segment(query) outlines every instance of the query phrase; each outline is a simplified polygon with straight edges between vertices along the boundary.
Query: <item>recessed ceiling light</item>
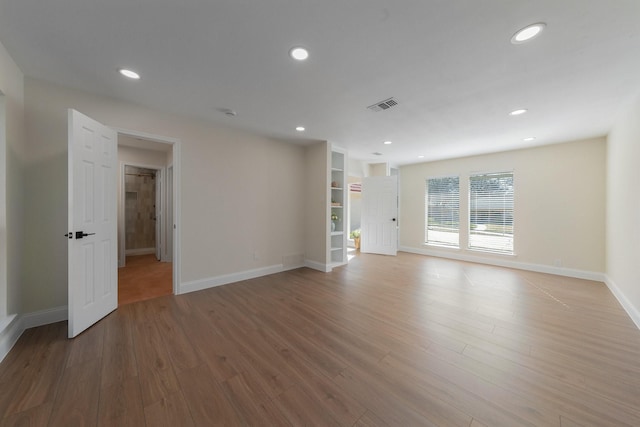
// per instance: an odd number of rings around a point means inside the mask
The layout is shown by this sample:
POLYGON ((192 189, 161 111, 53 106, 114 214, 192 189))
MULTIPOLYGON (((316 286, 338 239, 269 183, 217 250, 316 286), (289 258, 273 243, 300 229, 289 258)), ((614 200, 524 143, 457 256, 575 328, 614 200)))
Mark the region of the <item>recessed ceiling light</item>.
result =
POLYGON ((390 141, 384 141, 383 144, 388 145, 392 144, 394 142, 390 141))
POLYGON ((300 61, 306 60, 309 56, 309 52, 304 48, 300 47, 293 47, 289 52, 290 56, 294 59, 300 61))
POLYGON ((140 75, 136 72, 128 69, 120 69, 119 71, 121 75, 122 75, 131 79, 140 79, 140 75))
POLYGON ((536 23, 528 26, 518 31, 512 36, 511 41, 512 44, 520 44, 529 41, 539 35, 546 26, 546 23, 536 23))
POLYGON ((528 142, 532 141, 536 139, 535 137, 526 137, 528 138, 524 138, 523 141, 528 142))
POLYGON ((295 129, 296 131, 301 132, 305 131, 306 130, 305 127, 301 126, 297 126, 295 129))
POLYGON ((419 155, 418 158, 423 158, 426 156, 422 155, 419 155))
POLYGON ((527 112, 529 110, 525 109, 516 109, 518 110, 511 111, 509 114, 509 115, 514 116, 521 115, 527 112))

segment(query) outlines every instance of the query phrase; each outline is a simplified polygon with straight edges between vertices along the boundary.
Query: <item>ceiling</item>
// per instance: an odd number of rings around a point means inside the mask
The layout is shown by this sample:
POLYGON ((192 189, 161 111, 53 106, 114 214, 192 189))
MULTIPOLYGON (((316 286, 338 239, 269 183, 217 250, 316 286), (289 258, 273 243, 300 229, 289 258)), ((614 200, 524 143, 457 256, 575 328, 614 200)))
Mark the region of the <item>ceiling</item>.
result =
POLYGON ((607 135, 614 121, 640 94, 640 0, 275 0, 0 0, 0 40, 25 75, 166 111, 236 127, 301 144, 325 139, 348 149, 352 158, 399 165, 607 135), (531 42, 514 46, 509 40, 516 31, 534 22, 546 22, 546 30, 531 42), (288 50, 300 44, 309 50, 310 58, 300 63, 288 57, 288 50), (399 105, 381 112, 371 112, 367 106, 393 96, 399 105), (135 69, 143 76, 139 81, 126 80, 116 72, 120 67, 135 69), (507 113, 520 107, 529 111, 514 118, 507 113), (225 107, 238 112, 235 117, 223 114, 225 107), (306 127, 305 133, 294 130, 298 124, 306 127))

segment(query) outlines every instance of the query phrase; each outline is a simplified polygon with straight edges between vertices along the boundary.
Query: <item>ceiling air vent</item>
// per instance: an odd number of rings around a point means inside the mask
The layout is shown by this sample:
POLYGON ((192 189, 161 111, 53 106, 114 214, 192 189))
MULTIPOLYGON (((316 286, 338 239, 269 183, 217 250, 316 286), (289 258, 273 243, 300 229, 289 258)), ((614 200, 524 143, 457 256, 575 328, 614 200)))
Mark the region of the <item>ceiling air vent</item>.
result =
POLYGON ((376 103, 367 107, 369 109, 376 112, 386 110, 399 104, 398 103, 393 97, 376 103))

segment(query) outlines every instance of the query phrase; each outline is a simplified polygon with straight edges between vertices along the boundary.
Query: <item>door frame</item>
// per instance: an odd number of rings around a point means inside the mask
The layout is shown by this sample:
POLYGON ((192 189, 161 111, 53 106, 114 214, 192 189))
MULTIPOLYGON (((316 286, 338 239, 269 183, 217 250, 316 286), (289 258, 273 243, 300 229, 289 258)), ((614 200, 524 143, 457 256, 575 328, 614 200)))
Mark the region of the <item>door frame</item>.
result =
MULTIPOLYGON (((118 228, 118 247, 119 251, 118 264, 119 268, 126 266, 126 219, 125 215, 126 191, 126 167, 128 166, 156 171, 156 190, 158 183, 161 188, 161 204, 160 209, 162 213, 159 223, 156 220, 156 230, 154 231, 157 235, 159 229, 162 238, 166 237, 166 233, 164 213, 166 208, 166 202, 162 196, 166 184, 164 183, 166 167, 155 165, 130 162, 119 162, 119 178, 121 191, 120 198, 118 202, 118 224, 122 224, 122 229, 118 228)), ((157 248, 160 243, 156 240, 156 254, 157 248)), ((163 248, 161 245, 161 260, 162 258, 163 248)), ((155 195, 157 200, 158 194, 155 195)), ((158 207, 156 206, 156 214, 158 207)))
POLYGON ((173 220, 172 259, 172 269, 173 295, 179 295, 179 284, 181 268, 180 243, 181 205, 180 183, 181 181, 181 141, 175 138, 158 135, 127 129, 112 127, 118 134, 135 138, 144 139, 160 143, 172 145, 172 159, 168 164, 173 168, 172 183, 167 183, 167 187, 170 185, 172 189, 173 200, 172 215, 173 220))

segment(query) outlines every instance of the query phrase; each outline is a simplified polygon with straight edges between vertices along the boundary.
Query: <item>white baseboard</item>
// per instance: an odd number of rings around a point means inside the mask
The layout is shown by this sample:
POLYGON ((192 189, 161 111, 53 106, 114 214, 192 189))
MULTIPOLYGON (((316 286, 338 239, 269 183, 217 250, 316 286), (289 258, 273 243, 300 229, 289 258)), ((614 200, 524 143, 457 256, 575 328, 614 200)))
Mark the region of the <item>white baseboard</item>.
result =
POLYGON ((0 320, 0 361, 2 361, 13 347, 24 330, 21 327, 19 317, 14 314, 5 317, 0 320))
POLYGON ((67 320, 68 318, 68 310, 67 305, 53 308, 25 314, 21 316, 23 325, 25 330, 31 328, 67 320))
POLYGON ((403 246, 398 249, 401 251, 411 253, 470 262, 524 270, 551 274, 568 277, 605 282, 605 274, 601 272, 596 272, 573 269, 543 265, 519 262, 506 259, 487 258, 455 252, 450 252, 438 251, 427 249, 421 249, 403 246))
POLYGON ((15 315, 8 316, 0 321, 0 362, 8 354, 24 331, 30 328, 67 320, 68 316, 67 306, 65 306, 19 315, 15 315))
POLYGON ((304 266, 312 269, 327 273, 332 271, 332 266, 329 264, 325 264, 309 260, 305 260, 304 262, 304 266))
POLYGON ((637 327, 640 329, 640 310, 634 306, 610 277, 606 274, 605 282, 607 286, 625 310, 637 327))
POLYGON ((153 248, 141 248, 139 249, 129 249, 125 250, 125 255, 129 256, 142 255, 151 254, 155 254, 157 249, 153 248))
POLYGON ((237 282, 277 273, 302 267, 302 265, 289 266, 286 268, 281 264, 280 264, 234 273, 218 276, 181 283, 178 287, 178 294, 188 293, 237 282))

